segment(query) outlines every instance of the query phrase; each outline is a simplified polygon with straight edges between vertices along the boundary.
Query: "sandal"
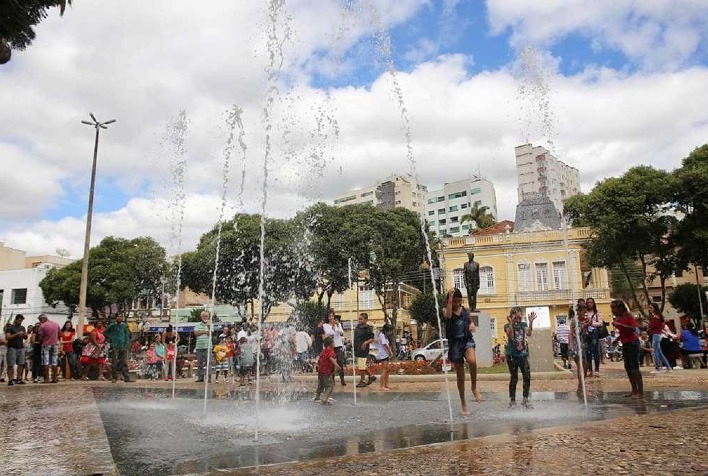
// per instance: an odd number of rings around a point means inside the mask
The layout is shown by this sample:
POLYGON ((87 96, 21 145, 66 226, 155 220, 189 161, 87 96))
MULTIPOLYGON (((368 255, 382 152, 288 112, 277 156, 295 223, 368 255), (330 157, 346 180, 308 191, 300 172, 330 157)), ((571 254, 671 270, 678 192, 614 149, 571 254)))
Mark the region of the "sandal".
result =
POLYGON ((358 388, 364 388, 368 386, 367 384, 362 382, 363 383, 359 383, 355 386, 358 388))

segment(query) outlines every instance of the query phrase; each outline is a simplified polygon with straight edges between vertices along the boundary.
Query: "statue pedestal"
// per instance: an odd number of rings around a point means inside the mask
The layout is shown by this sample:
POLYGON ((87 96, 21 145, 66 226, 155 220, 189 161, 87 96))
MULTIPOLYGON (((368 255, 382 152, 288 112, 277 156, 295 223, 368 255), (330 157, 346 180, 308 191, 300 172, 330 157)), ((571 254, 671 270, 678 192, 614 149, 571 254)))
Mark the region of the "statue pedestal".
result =
POLYGON ((491 367, 493 364, 493 338, 491 330, 491 316, 487 313, 475 311, 470 313, 470 318, 475 324, 477 332, 473 333, 476 346, 476 358, 478 367, 491 367))
POLYGON ((532 334, 528 339, 529 355, 529 364, 532 372, 551 372, 555 370, 552 341, 552 330, 549 328, 542 328, 538 329, 534 328, 532 334))

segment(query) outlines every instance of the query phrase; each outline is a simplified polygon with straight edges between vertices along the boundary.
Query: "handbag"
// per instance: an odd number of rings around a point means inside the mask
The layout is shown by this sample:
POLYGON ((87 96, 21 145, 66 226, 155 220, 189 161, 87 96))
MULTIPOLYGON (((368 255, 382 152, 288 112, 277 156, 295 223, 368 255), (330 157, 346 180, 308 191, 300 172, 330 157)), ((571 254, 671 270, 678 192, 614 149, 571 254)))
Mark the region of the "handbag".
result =
POLYGON ((603 321, 603 325, 598 329, 598 335, 599 339, 603 339, 609 336, 608 325, 609 324, 603 321))

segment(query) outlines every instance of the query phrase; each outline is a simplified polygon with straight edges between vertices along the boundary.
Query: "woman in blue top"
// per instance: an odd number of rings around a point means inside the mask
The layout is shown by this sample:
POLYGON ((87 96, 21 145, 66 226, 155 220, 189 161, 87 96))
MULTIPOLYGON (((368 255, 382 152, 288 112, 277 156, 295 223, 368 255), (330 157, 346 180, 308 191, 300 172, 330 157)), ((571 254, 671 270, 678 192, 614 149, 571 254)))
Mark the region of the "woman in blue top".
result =
POLYGON ((677 338, 682 344, 681 350, 680 348, 684 369, 691 365, 686 355, 700 353, 704 352, 700 344, 700 340, 694 324, 689 322, 677 337, 677 338))
POLYGON ((504 327, 504 331, 507 335, 506 354, 507 362, 510 374, 509 393, 510 399, 509 408, 516 406, 516 391, 518 380, 518 371, 521 370, 523 382, 523 398, 522 405, 527 408, 532 408, 528 401, 530 393, 531 374, 528 359, 528 346, 527 337, 532 336, 533 323, 537 315, 533 312, 528 315, 528 325, 522 321, 522 308, 517 306, 512 308, 508 317, 508 322, 504 327))
POLYGON ((447 321, 446 333, 449 349, 448 358, 455 366, 458 390, 460 397, 463 416, 469 414, 465 394, 465 377, 464 366, 466 361, 470 370, 472 392, 476 401, 481 404, 482 397, 477 388, 477 367, 475 349, 475 342, 472 334, 476 329, 470 318, 469 312, 462 305, 462 292, 456 288, 451 288, 448 293, 446 308, 443 315, 447 321))

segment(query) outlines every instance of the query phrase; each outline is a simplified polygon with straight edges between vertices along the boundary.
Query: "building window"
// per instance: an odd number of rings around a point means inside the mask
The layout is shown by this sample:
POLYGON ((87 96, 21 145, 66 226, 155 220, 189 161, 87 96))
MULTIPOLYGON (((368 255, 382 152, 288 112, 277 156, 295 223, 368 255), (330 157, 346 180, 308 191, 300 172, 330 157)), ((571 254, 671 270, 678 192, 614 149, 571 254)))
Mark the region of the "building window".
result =
POLYGON ((400 200, 396 200, 395 203, 396 205, 400 205, 401 201, 400 200))
POLYGON ((481 193, 481 189, 479 188, 474 188, 470 190, 470 195, 473 195, 481 193))
POLYGON ((481 207, 482 203, 482 201, 480 200, 478 200, 474 202, 474 206, 475 204, 478 208, 481 207))
POLYGON ((485 294, 491 294, 495 292, 494 289, 495 285, 494 278, 494 271, 492 267, 488 266, 481 266, 480 269, 480 293, 485 294))
POLYGON ((460 289, 463 293, 464 294, 464 290, 466 290, 464 279, 464 270, 462 269, 457 269, 453 270, 453 284, 455 288, 460 289))
POLYGON ((433 220, 429 221, 428 222, 430 226, 433 226, 437 223, 433 220))
POLYGON ((490 326, 492 338, 495 339, 497 338, 497 329, 496 318, 490 318, 490 326))
POLYGON ((336 199, 334 202, 335 205, 341 203, 343 203, 349 201, 354 200, 357 198, 356 195, 352 195, 354 196, 350 196, 339 199, 336 199))
POLYGON ((465 209, 468 208, 469 204, 467 203, 462 203, 460 206, 461 209, 465 209))
POLYGON ((365 285, 359 285, 359 307, 363 309, 374 309, 374 293, 373 288, 365 285))
POLYGON ((449 212, 453 212, 458 211, 458 206, 450 206, 448 210, 449 212))
POLYGON ((530 263, 518 263, 518 287, 520 292, 528 292, 533 290, 531 267, 530 263))
POLYGON ((445 214, 446 212, 444 208, 439 209, 437 210, 438 214, 445 214))
POLYGON ((448 195, 448 199, 450 199, 450 200, 463 197, 467 195, 467 192, 465 191, 461 191, 463 192, 459 192, 453 193, 448 195))
POLYGON ((554 287, 559 290, 563 289, 567 289, 567 282, 566 265, 565 261, 557 261, 553 263, 553 267, 554 287))
POLYGON ((440 219, 439 222, 440 225, 445 225, 446 223, 446 219, 440 219))
POLYGON ((445 236, 447 234, 447 230, 445 228, 441 228, 439 232, 440 237, 441 236, 445 236))
POLYGON ((362 192, 361 197, 366 197, 372 195, 373 195, 373 191, 369 191, 367 192, 363 193, 362 192))
POLYGON ((437 202, 437 199, 435 198, 431 198, 427 200, 427 202, 428 204, 432 204, 437 202))
POLYGON ((549 289, 548 276, 548 263, 535 263, 536 275, 536 287, 538 291, 546 291, 549 289))
POLYGON ((458 233, 460 230, 460 228, 458 227, 451 227, 449 230, 450 233, 458 233))
POLYGON ((457 223, 459 221, 459 217, 457 216, 455 216, 450 218, 451 223, 457 223))
POLYGON ((431 216, 432 216, 436 213, 435 212, 434 210, 430 210, 429 212, 428 210, 428 215, 431 216))
POLYGON ((27 288, 20 288, 16 289, 12 289, 11 298, 11 304, 16 305, 26 304, 27 300, 27 288))
POLYGON ((344 308, 344 294, 342 293, 336 293, 333 306, 335 310, 343 310, 344 308))

